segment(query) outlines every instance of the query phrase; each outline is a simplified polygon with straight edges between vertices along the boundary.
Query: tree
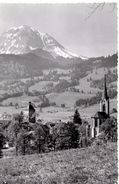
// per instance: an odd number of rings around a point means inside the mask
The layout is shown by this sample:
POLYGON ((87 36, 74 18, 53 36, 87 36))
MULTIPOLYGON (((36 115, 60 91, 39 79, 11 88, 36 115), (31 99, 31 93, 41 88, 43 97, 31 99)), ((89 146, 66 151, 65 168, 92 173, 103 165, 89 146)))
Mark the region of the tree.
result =
POLYGON ((53 150, 62 150, 72 148, 77 148, 78 146, 78 140, 79 136, 78 132, 77 127, 74 123, 70 122, 64 123, 66 122, 59 122, 61 123, 57 123, 53 125, 52 126, 52 132, 51 134, 50 145, 53 150))
POLYGON ((2 156, 2 149, 5 142, 5 138, 3 133, 0 129, 0 159, 2 156))
POLYGON ((107 139, 112 141, 113 142, 117 141, 117 119, 115 117, 111 117, 109 118, 102 124, 101 128, 104 132, 105 136, 107 139))
POLYGON ((79 144, 79 132, 77 128, 74 123, 70 122, 67 123, 67 124, 69 132, 70 138, 70 142, 71 146, 70 144, 71 148, 77 148, 79 144))
MULTIPOLYGON (((16 147, 19 148, 19 150, 20 154, 25 155, 27 153, 28 153, 29 144, 30 136, 29 132, 28 132, 24 129, 20 131, 17 137, 16 143, 16 147)), ((18 153, 18 149, 17 150, 18 153)))
POLYGON ((35 136, 36 142, 37 152, 40 153, 42 149, 43 152, 44 150, 44 145, 46 137, 45 130, 44 132, 43 125, 37 124, 36 125, 35 132, 35 136))
POLYGON ((9 129, 9 138, 10 140, 9 141, 13 143, 11 144, 15 144, 16 152, 16 156, 17 154, 17 152, 18 148, 16 143, 17 139, 17 137, 22 127, 23 120, 24 116, 23 117, 23 113, 22 110, 20 114, 15 114, 13 118, 12 122, 9 129))
POLYGON ((80 124, 81 126, 82 122, 82 121, 79 113, 77 109, 76 109, 74 114, 73 121, 75 124, 80 124))

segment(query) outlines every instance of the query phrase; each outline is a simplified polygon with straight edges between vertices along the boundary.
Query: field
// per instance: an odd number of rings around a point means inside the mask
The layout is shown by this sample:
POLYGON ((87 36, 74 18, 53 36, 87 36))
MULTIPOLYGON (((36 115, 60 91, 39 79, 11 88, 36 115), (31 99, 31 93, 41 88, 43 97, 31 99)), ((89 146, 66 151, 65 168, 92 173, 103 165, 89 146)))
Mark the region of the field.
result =
POLYGON ((14 156, 7 157, 3 157, 0 161, 0 184, 6 183, 9 184, 116 184, 118 175, 117 170, 117 147, 116 143, 109 143, 102 145, 94 145, 90 147, 79 149, 73 149, 55 152, 50 152, 50 153, 30 155, 13 157, 14 156))
MULTIPOLYGON (((74 114, 75 108, 73 103, 73 99, 71 99, 69 103, 70 106, 65 108, 64 108, 57 106, 52 106, 44 108, 43 107, 41 112, 40 109, 41 108, 36 108, 36 113, 38 113, 39 117, 38 115, 37 119, 40 119, 46 122, 51 121, 55 122, 56 121, 62 120, 62 121, 66 122, 70 120, 72 120, 72 118, 74 114), (72 105, 71 103, 72 100, 72 105)), ((87 107, 88 108, 83 108, 79 107, 78 109, 82 119, 85 119, 89 121, 89 122, 91 121, 91 117, 98 111, 99 111, 99 104, 95 104, 95 105, 87 107)), ((5 112, 12 115, 12 114, 19 113, 22 111, 28 111, 28 103, 28 99, 24 97, 25 98, 23 99, 27 101, 24 101, 27 105, 23 108, 16 109, 15 107, 6 106, 0 107, 0 112, 1 114, 5 112)), ((116 108, 117 110, 117 99, 115 98, 110 100, 110 110, 111 112, 113 108, 116 108)), ((60 98, 59 101, 59 103, 67 102, 67 103, 69 102, 65 101, 69 99, 65 98, 64 97, 64 102, 62 98, 60 98)), ((18 97, 18 101, 20 101, 21 97, 18 97)), ((116 114, 112 114, 112 115, 117 116, 117 112, 116 114)), ((54 98, 55 100, 55 95, 54 98)), ((31 100, 30 98, 29 101, 31 100)), ((75 96, 74 97, 75 99, 75 96)))
MULTIPOLYGON (((45 96, 49 99, 50 102, 55 102, 56 104, 56 105, 60 106, 65 103, 66 106, 69 107, 74 107, 75 102, 79 99, 91 98, 91 97, 95 95, 91 94, 84 94, 76 92, 65 92, 61 93, 51 93, 45 96)), ((33 101, 32 102, 36 99, 38 99, 38 97, 37 96, 31 97, 23 95, 24 96, 19 97, 15 97, 9 98, 5 100, 2 101, 4 102, 0 102, 4 105, 9 105, 11 101, 14 104, 18 103, 19 105, 20 106, 21 106, 29 102, 29 101, 33 101)), ((34 89, 36 88, 40 90, 38 91, 47 90, 45 85, 44 89, 43 86, 39 86, 35 85, 30 88, 31 92, 32 90, 36 90, 34 89)), ((38 101, 38 102, 40 101, 36 100, 35 103, 38 101)))
MULTIPOLYGON (((48 108, 44 108, 40 114, 39 112, 39 118, 44 120, 45 121, 56 121, 61 120, 66 122, 70 120, 72 120, 72 118, 74 114, 75 108, 71 107, 67 108, 53 107, 46 107, 48 108)), ((89 121, 89 122, 91 121, 91 117, 98 111, 99 111, 99 104, 95 104, 95 105, 85 108, 78 107, 80 108, 78 108, 82 119, 85 119, 89 121)), ((114 108, 118 109, 117 108, 117 101, 116 99, 112 99, 111 101, 110 99, 110 111, 114 108)), ((116 114, 112 114, 113 116, 117 115, 117 113, 116 114)))
POLYGON ((68 107, 74 107, 75 103, 78 99, 84 99, 89 98, 93 96, 93 94, 84 94, 76 92, 65 92, 61 93, 52 93, 47 95, 48 98, 51 102, 55 102, 57 104, 55 105, 61 106, 61 104, 65 104, 67 108, 68 107))
POLYGON ((52 85, 53 83, 53 86, 57 84, 57 82, 47 81, 41 81, 37 83, 36 84, 31 86, 29 89, 29 91, 34 91, 35 90, 40 92, 47 91, 48 90, 48 86, 51 84, 52 85))
MULTIPOLYGON (((80 99, 85 99, 90 98, 96 95, 97 92, 102 91, 98 88, 94 88, 90 87, 90 78, 95 79, 103 79, 105 71, 107 73, 106 69, 102 68, 97 68, 99 69, 93 69, 93 71, 89 72, 87 76, 79 80, 79 85, 75 86, 75 88, 79 89, 80 92, 65 91, 60 93, 57 93, 53 92, 46 95, 46 96, 52 104, 53 103, 55 102, 56 106, 52 106, 44 108, 43 107, 41 112, 40 110, 42 109, 36 107, 36 111, 38 115, 39 114, 37 118, 42 120, 46 122, 49 121, 57 121, 61 120, 66 122, 73 119, 72 118, 75 110, 75 102, 80 99), (63 108, 61 107, 64 103, 65 107, 63 108), (81 92, 83 89, 83 93, 81 92)), ((21 97, 8 98, 0 103, 4 106, 0 106, 0 112, 1 114, 5 112, 9 113, 7 114, 12 114, 23 111, 28 111, 28 103, 29 101, 33 102, 37 106, 41 103, 41 99, 40 96, 35 96, 31 97, 26 95, 24 95, 21 97), (19 104, 19 108, 17 110, 14 106, 9 106, 11 103, 11 101, 13 105, 17 103, 19 104)), ((36 90, 40 92, 45 91, 47 91, 50 87, 55 86, 58 82, 44 80, 36 83, 29 88, 29 91, 33 91, 32 92, 36 90)), ((93 116, 98 110, 99 112, 99 103, 92 106, 86 108, 78 107, 81 118, 91 121, 91 116, 93 116)), ((67 82, 70 78, 70 70, 63 70, 57 69, 56 71, 61 74, 65 74, 67 76, 63 76, 67 82)), ((116 98, 110 100, 110 111, 114 108, 118 109, 117 108, 117 99, 116 98)), ((49 71, 51 70, 47 70, 43 72, 45 76, 46 75, 51 72, 49 71)), ((109 84, 115 86, 116 86, 116 81, 113 82, 109 84)), ((111 68, 110 71, 116 70, 116 68, 111 68)), ((118 114, 114 114, 112 115, 116 115, 118 114)))
MULTIPOLYGON (((31 97, 24 95, 23 96, 17 97, 15 97, 9 98, 3 101, 2 104, 7 106, 8 105, 12 102, 14 104, 18 103, 20 107, 21 106, 27 106, 29 102, 30 101, 34 102, 32 101, 38 97, 31 97)), ((11 108, 10 106, 9 108, 11 108)))

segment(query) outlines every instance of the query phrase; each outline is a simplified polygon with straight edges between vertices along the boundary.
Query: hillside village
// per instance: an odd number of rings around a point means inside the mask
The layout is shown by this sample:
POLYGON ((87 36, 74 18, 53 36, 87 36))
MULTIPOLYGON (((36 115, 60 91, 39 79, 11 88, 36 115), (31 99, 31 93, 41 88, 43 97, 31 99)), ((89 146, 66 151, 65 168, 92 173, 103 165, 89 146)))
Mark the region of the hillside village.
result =
MULTIPOLYGON (((116 112, 117 114, 116 108, 111 108, 110 98, 108 94, 109 89, 107 89, 107 81, 106 74, 103 80, 104 84, 104 89, 102 90, 102 94, 100 97, 100 101, 97 97, 97 106, 99 106, 98 110, 94 115, 94 111, 93 113, 90 117, 88 116, 82 116, 80 117, 78 110, 79 109, 75 107, 75 111, 74 115, 71 115, 72 109, 71 109, 67 111, 70 115, 68 120, 68 118, 64 120, 60 119, 49 120, 41 119, 41 113, 42 115, 46 115, 45 111, 43 114, 42 109, 43 108, 42 104, 38 107, 40 107, 39 112, 35 110, 37 106, 33 103, 29 102, 29 110, 26 109, 19 114, 18 113, 13 115, 8 114, 5 112, 1 115, 0 120, 1 124, 8 133, 9 130, 10 132, 9 127, 13 129, 14 129, 14 126, 19 126, 19 131, 23 129, 24 129, 24 125, 26 130, 27 131, 32 134, 34 131, 34 124, 37 128, 37 126, 41 126, 43 130, 41 131, 45 136, 45 133, 43 127, 45 127, 49 133, 48 133, 50 137, 50 133, 53 132, 57 134, 55 129, 59 129, 63 126, 64 132, 66 127, 67 131, 68 131, 67 125, 68 126, 74 126, 74 133, 70 135, 70 136, 74 136, 73 134, 77 134, 77 137, 75 141, 82 141, 81 135, 83 134, 83 137, 85 137, 85 141, 87 142, 89 137, 89 139, 90 139, 98 137, 102 132, 102 128, 101 128, 106 120, 110 121, 110 118, 113 118, 113 121, 116 121, 116 112), (79 129, 83 129, 83 132, 79 129), (23 128, 22 126, 23 123, 23 128), (83 128, 80 127, 82 126, 83 128)), ((46 113, 52 114, 53 112, 53 116, 58 113, 58 111, 54 109, 53 111, 49 111, 46 113)), ((44 103, 49 103, 47 98, 44 95, 43 98, 44 103)), ((61 108, 64 109, 68 107, 65 107, 65 104, 61 104, 61 108)), ((34 139, 31 134, 29 138, 30 140, 34 139)), ((9 145, 9 136, 6 140, 8 139, 7 145, 9 145)), ((66 138, 67 133, 64 133, 64 138, 66 138)), ((49 138, 49 144, 51 144, 51 140, 49 138)), ((15 106, 16 109, 19 109, 18 104, 17 107, 15 106)), ((84 143, 84 145, 87 144, 87 143, 84 143)), ((116 140, 116 136, 114 139, 116 140)), ((86 110, 85 107, 84 110, 86 110)), ((61 114, 61 109, 60 112, 61 114)), ((77 145, 78 147, 78 142, 77 145)))
MULTIPOLYGON (((100 101, 97 100, 98 111, 94 114, 94 109, 92 109, 92 116, 88 115, 88 119, 86 116, 80 116, 78 108, 73 109, 73 114, 70 118, 70 121, 65 119, 65 121, 61 120, 47 121, 41 119, 40 120, 43 108, 40 107, 39 117, 36 108, 35 103, 29 102, 28 107, 25 111, 10 116, 6 113, 3 113, 0 122, 1 124, 0 141, 1 139, 0 146, 5 149, 0 149, 0 154, 2 159, 0 161, 4 163, 6 170, 2 169, 3 177, 1 177, 1 181, 14 182, 25 182, 32 183, 37 180, 37 182, 44 181, 49 184, 50 180, 60 184, 62 181, 68 183, 74 183, 75 181, 85 183, 85 181, 94 183, 98 181, 103 181, 108 183, 117 181, 116 167, 113 168, 113 173, 111 179, 109 179, 110 175, 112 172, 112 165, 111 168, 105 164, 106 170, 108 171, 108 175, 103 174, 103 176, 99 174, 100 170, 103 167, 99 164, 103 161, 99 159, 108 160, 108 164, 112 164, 115 165, 114 159, 117 158, 115 147, 117 140, 117 120, 116 115, 117 113, 116 108, 111 107, 112 103, 110 103, 109 91, 109 87, 107 87, 107 75, 105 75, 103 79, 103 83, 104 83, 101 96, 100 101), (43 174, 42 180, 39 176, 37 172, 40 163, 45 164, 45 173, 49 172, 50 176, 43 174), (90 167, 91 163, 94 162, 94 158, 100 168, 96 170, 97 176, 94 174, 90 179, 90 175, 93 171, 90 167), (58 167, 60 171, 55 172, 55 176, 52 176, 53 168, 58 167), (87 169, 87 160, 85 159, 89 159, 90 163, 88 167, 88 172, 84 172, 83 168, 87 169), (20 155, 23 155, 22 160, 20 166, 16 158, 21 159, 20 155), (72 163, 75 170, 71 170, 66 171, 66 166, 72 168, 72 163), (12 159, 11 170, 9 170, 10 164, 6 159, 12 159), (15 172, 12 167, 13 163, 16 168, 16 163, 18 167, 15 172), (54 166, 48 161, 52 159, 53 163, 57 164, 54 166), (81 166, 81 173, 79 176, 79 163, 81 166), (65 174, 61 180, 61 170, 65 174), (28 178, 25 178, 24 173, 27 172, 28 178), (35 154, 40 154, 38 159, 36 155, 34 159, 35 154), (110 160, 110 155, 112 155, 115 157, 110 160), (68 177, 66 182, 66 173, 68 173, 68 177), (65 168, 60 162, 65 163, 65 168), (27 164, 23 167, 23 161, 27 164), (59 161, 60 165, 56 166, 59 161), (37 169, 36 172, 32 169, 37 169), (31 177, 35 174, 35 177, 31 177), (74 164, 74 159, 76 160, 74 164), (60 176, 57 174, 60 173, 60 176), (4 135, 2 134, 4 131, 4 135), (30 167, 30 171, 28 167, 30 167), (49 171, 47 170, 49 167, 49 171), (18 173, 22 173, 19 175, 18 173), (51 180, 51 176, 53 177, 51 180), (13 176, 18 175, 20 176, 13 176)), ((68 111, 71 116, 72 110, 68 111)), ((83 109, 86 115, 86 108, 83 109)), ((43 172, 42 167, 39 172, 43 172)), ((63 106, 62 109, 68 108, 63 106)), ((54 109, 53 115, 55 115, 55 111, 54 109)), ((44 115, 48 115, 44 113, 44 115)), ((93 167, 95 168, 95 164, 93 167)))
POLYGON ((16 145, 16 141, 18 142, 14 128, 14 124, 19 127, 18 136, 22 130, 22 124, 23 122, 23 127, 26 126, 25 132, 29 134, 28 136, 33 144, 37 144, 33 141, 36 141, 33 132, 37 133, 34 127, 41 126, 42 131, 40 131, 44 134, 40 137, 45 136, 49 138, 46 140, 44 139, 44 143, 47 151, 54 148, 50 145, 50 148, 48 148, 52 141, 50 132, 55 132, 55 141, 58 130, 62 127, 68 133, 61 134, 65 140, 68 134, 66 145, 68 141, 71 145, 64 146, 64 148, 81 147, 81 142, 83 138, 83 144, 86 145, 94 138, 98 137, 102 131, 103 126, 105 121, 110 121, 110 117, 115 122, 117 118, 117 66, 117 54, 108 57, 95 59, 96 58, 92 58, 79 64, 76 64, 76 66, 63 69, 58 68, 43 70, 41 76, 34 76, 26 78, 13 79, 7 80, 9 79, 2 80, 1 85, 0 120, 1 127, 5 135, 5 142, 8 146, 12 147, 16 145), (30 101, 34 110, 35 115, 35 120, 33 126, 29 119, 30 114, 29 103, 30 101), (72 139, 73 134, 77 134, 75 146, 70 143, 69 139, 72 139), (74 133, 70 132, 70 125, 74 128, 74 133), (75 123, 75 114, 80 122, 75 123), (11 138, 11 131, 14 136, 11 138), (89 64, 93 62, 93 67, 89 64), (82 70, 79 70, 81 66, 82 70), (43 129, 45 127, 47 131, 43 129), (42 132, 46 131, 45 133, 42 132))
MULTIPOLYGON (((100 55, 92 57, 84 57, 71 52, 63 46, 50 35, 39 31, 29 26, 25 25, 24 26, 14 27, 0 35, 0 184, 113 184, 117 184, 117 113, 117 73, 118 55, 117 51, 107 52, 114 54, 107 55, 102 52, 102 57, 98 49, 93 48, 94 55, 100 55)), ((91 52, 90 47, 92 46, 89 40, 89 54, 91 52)), ((101 49, 103 52, 104 48, 101 41, 101 49)), ((84 53, 85 53, 88 46, 86 43, 84 53)), ((79 49, 81 45, 79 41, 77 48, 79 49)))

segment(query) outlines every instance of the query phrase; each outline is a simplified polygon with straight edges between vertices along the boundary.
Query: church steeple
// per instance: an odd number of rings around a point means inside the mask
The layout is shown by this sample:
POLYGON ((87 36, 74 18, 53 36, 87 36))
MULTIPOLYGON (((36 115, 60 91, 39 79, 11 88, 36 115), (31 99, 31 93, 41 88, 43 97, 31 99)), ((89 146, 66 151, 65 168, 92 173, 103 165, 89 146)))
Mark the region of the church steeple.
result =
POLYGON ((104 77, 104 90, 102 98, 100 102, 100 112, 104 112, 109 116, 110 105, 109 98, 107 91, 106 78, 106 74, 104 77))
POLYGON ((106 79, 106 75, 105 73, 104 82, 104 97, 103 98, 107 100, 109 99, 107 92, 106 79))

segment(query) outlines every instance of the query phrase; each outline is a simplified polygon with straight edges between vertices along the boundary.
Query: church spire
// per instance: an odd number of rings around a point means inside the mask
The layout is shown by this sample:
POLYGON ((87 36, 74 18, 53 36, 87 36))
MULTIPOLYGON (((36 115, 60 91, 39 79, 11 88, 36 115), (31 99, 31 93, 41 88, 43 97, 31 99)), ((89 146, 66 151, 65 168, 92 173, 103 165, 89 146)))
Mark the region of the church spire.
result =
POLYGON ((107 92, 106 79, 106 75, 105 73, 104 84, 104 99, 107 99, 105 100, 109 99, 107 92))
POLYGON ((105 74, 104 81, 104 90, 102 98, 100 102, 100 112, 105 112, 109 117, 110 106, 109 95, 108 97, 107 91, 106 80, 106 76, 105 74))

